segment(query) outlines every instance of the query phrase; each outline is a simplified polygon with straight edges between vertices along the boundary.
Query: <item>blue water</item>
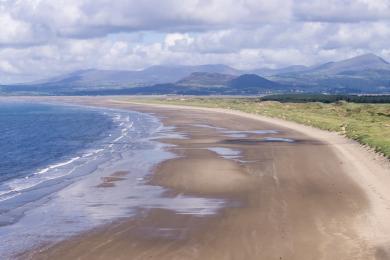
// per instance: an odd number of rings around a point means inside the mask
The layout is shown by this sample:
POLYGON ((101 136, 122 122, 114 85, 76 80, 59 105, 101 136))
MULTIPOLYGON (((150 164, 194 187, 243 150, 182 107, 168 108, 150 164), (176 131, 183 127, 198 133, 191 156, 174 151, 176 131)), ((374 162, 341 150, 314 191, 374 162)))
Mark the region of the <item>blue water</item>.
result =
POLYGON ((2 103, 0 106, 0 152, 1 156, 0 165, 0 183, 18 177, 25 177, 34 173, 33 169, 38 169, 64 159, 70 159, 74 152, 87 147, 96 141, 107 136, 113 125, 112 119, 107 115, 96 111, 66 106, 57 106, 41 104, 11 103, 2 103))
POLYGON ((159 126, 158 122, 147 120, 135 113, 77 106, 12 102, 1 102, 0 108, 0 226, 13 223, 19 219, 31 203, 39 200, 71 183, 77 177, 91 173, 103 162, 116 159, 121 150, 132 149, 129 145, 135 138, 149 135, 151 131, 145 131, 145 128, 153 129, 159 126), (131 132, 135 120, 138 124, 137 131, 131 132), (119 142, 129 140, 123 144, 119 142))
POLYGON ((54 104, 41 104, 14 102, 1 102, 0 110, 0 227, 16 223, 31 209, 43 204, 59 191, 83 177, 118 164, 121 160, 130 161, 134 154, 143 149, 157 149, 157 144, 147 141, 162 125, 155 117, 135 112, 119 110, 54 104))

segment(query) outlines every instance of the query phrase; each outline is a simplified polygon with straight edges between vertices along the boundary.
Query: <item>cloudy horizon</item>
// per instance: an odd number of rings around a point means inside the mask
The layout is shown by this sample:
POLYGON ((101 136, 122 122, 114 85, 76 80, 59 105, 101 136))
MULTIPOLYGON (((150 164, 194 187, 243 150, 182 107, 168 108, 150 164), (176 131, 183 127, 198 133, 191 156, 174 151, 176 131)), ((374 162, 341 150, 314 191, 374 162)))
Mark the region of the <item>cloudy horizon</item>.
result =
POLYGON ((273 1, 259 0, 166 0, 159 3, 151 0, 138 1, 130 0, 118 0, 114 2, 105 0, 0 0, 0 83, 25 82, 49 77, 76 70, 89 68, 123 70, 133 70, 140 69, 153 65, 181 65, 224 64, 240 69, 249 69, 265 67, 276 68, 292 65, 311 65, 329 61, 335 61, 367 53, 373 53, 390 61, 390 0, 314 0, 277 0, 273 1))

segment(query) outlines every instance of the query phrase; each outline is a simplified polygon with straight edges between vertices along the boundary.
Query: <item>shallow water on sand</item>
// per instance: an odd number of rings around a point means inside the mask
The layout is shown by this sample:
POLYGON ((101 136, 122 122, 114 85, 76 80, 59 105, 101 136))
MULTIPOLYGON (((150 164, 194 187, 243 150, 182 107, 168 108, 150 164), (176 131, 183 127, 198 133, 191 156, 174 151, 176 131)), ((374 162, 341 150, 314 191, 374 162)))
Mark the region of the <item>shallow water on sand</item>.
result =
POLYGON ((235 159, 240 157, 240 151, 231 149, 230 148, 218 147, 211 147, 207 149, 216 153, 224 158, 229 159, 235 159))

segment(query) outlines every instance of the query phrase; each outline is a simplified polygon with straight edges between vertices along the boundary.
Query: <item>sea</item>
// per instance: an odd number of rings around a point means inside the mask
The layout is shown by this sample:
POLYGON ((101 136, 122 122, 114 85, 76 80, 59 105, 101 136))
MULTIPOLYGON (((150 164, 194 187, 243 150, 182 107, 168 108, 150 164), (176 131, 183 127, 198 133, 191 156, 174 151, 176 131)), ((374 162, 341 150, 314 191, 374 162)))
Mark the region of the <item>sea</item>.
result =
POLYGON ((180 195, 173 198, 165 196, 166 190, 162 187, 149 185, 148 178, 154 166, 163 161, 175 157, 166 148, 170 146, 158 141, 162 138, 187 138, 172 127, 165 127, 155 115, 126 110, 48 103, 14 102, 0 101, 0 259, 12 259, 17 255, 35 248, 41 248, 102 225, 124 218, 135 216, 140 212, 153 208, 161 208, 174 211, 178 214, 191 214, 199 216, 214 214, 224 206, 225 201, 218 199, 203 198, 180 195), (98 186, 104 178, 118 171, 127 172, 128 176, 111 187, 102 188, 98 186))

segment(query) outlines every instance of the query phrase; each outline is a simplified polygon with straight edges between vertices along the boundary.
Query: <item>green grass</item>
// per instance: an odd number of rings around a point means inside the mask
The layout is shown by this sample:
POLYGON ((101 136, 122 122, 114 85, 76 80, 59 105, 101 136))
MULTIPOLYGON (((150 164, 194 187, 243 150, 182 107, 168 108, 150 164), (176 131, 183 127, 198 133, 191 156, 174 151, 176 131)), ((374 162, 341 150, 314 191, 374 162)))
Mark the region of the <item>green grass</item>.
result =
POLYGON ((375 151, 383 154, 390 159, 390 104, 362 104, 342 102, 327 104, 315 102, 309 103, 282 103, 271 101, 259 102, 259 99, 221 98, 171 98, 136 99, 137 101, 151 103, 182 105, 231 109, 249 113, 263 115, 292 121, 326 130, 338 132, 365 145, 372 147, 375 151))
POLYGON ((278 101, 284 103, 284 102, 299 103, 315 102, 328 103, 333 103, 339 101, 345 101, 353 103, 375 103, 390 104, 390 95, 357 95, 341 94, 337 95, 309 93, 300 93, 298 94, 274 94, 265 96, 260 98, 263 101, 278 101))

